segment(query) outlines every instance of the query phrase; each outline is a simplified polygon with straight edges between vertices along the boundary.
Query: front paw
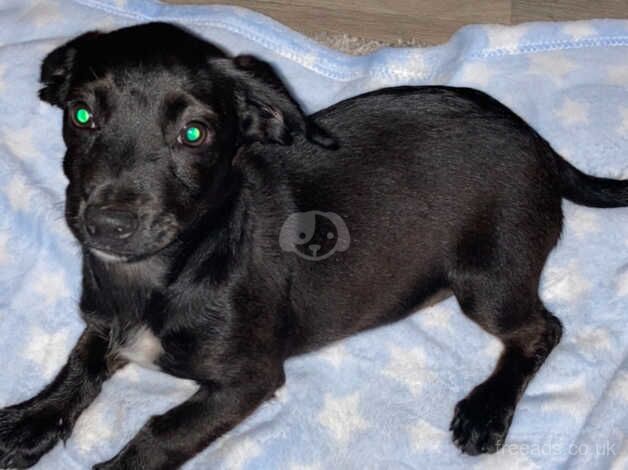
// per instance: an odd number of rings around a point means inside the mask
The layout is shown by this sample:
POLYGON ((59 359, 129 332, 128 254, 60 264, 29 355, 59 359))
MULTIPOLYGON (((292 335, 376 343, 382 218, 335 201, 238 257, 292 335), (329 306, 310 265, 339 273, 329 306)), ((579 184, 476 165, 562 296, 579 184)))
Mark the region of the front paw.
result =
POLYGON ((16 406, 0 410, 0 468, 27 468, 33 465, 61 439, 65 437, 66 429, 63 421, 58 413, 45 409, 33 411, 16 406))
POLYGON ((514 404, 499 398, 498 394, 491 393, 491 391, 479 387, 474 390, 464 399, 457 404, 450 429, 453 433, 453 440, 456 446, 469 455, 476 455, 484 453, 495 453, 503 446, 514 414, 514 404))

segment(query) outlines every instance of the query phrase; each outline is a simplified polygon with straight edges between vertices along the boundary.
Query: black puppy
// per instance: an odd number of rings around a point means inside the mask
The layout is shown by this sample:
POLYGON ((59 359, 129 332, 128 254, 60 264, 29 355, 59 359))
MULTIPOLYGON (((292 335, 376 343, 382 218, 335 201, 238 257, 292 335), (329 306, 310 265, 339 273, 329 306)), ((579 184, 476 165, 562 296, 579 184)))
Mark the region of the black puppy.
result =
POLYGON ((557 155, 546 141, 508 109, 480 91, 443 87, 406 87, 382 90, 350 99, 306 117, 269 65, 249 56, 230 58, 214 46, 172 25, 151 23, 103 34, 90 32, 53 51, 43 62, 41 99, 64 109, 63 136, 68 149, 62 165, 68 178, 66 219, 83 250, 83 289, 80 308, 87 327, 57 378, 32 400, 0 410, 0 467, 28 467, 70 433, 79 415, 96 398, 104 381, 131 360, 198 382, 200 388, 190 399, 163 415, 152 418, 117 456, 95 468, 162 469, 178 467, 242 420, 284 383, 283 360, 362 330, 403 318, 439 292, 454 293, 464 313, 503 342, 505 348, 494 373, 456 406, 451 427, 455 444, 468 454, 497 451, 504 442, 517 403, 532 377, 561 338, 561 322, 543 307, 536 291, 543 266, 562 229, 561 197, 596 208, 628 205, 628 182, 586 176, 557 155), (308 248, 296 247, 303 238, 315 237, 311 222, 321 217, 327 225, 308 248))

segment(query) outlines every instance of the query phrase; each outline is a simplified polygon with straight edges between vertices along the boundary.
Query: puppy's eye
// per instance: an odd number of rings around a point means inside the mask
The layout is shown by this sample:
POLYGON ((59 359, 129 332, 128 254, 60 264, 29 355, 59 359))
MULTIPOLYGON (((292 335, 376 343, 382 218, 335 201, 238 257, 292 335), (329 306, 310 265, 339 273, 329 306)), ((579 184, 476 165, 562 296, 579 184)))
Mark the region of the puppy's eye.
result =
POLYGON ((189 146, 194 147, 200 146, 206 142, 209 134, 209 130, 203 123, 197 122, 191 122, 186 125, 180 132, 178 138, 178 142, 185 145, 189 146))
POLYGON ((80 128, 96 128, 95 123, 92 112, 88 105, 82 102, 74 104, 70 110, 71 119, 74 126, 80 128))

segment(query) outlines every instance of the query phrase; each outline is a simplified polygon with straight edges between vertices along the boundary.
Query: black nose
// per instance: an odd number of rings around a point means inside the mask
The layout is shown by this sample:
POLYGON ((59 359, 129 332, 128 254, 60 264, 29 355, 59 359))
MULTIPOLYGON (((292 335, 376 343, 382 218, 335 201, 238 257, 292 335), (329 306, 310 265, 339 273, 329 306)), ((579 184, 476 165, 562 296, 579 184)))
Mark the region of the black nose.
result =
POLYGON ((97 206, 91 205, 86 208, 85 215, 85 219, 88 232, 94 237, 116 239, 124 239, 129 237, 138 229, 138 220, 136 214, 131 211, 113 208, 109 206, 97 206))

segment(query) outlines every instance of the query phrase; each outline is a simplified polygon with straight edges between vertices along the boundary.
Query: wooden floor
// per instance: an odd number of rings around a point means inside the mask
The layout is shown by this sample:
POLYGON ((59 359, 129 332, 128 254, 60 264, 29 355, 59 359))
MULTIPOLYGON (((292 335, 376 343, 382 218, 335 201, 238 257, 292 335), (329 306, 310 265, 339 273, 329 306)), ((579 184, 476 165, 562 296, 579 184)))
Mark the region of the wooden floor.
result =
POLYGON ((390 42, 398 40, 418 40, 424 43, 434 44, 446 41, 455 30, 468 23, 489 23, 516 24, 521 22, 544 20, 550 21, 601 18, 628 18, 628 0, 476 0, 472 1, 454 0, 235 0, 218 2, 209 0, 166 0, 171 3, 194 4, 228 3, 246 7, 268 15, 296 30, 312 35, 320 33, 345 34, 362 38, 390 42))

